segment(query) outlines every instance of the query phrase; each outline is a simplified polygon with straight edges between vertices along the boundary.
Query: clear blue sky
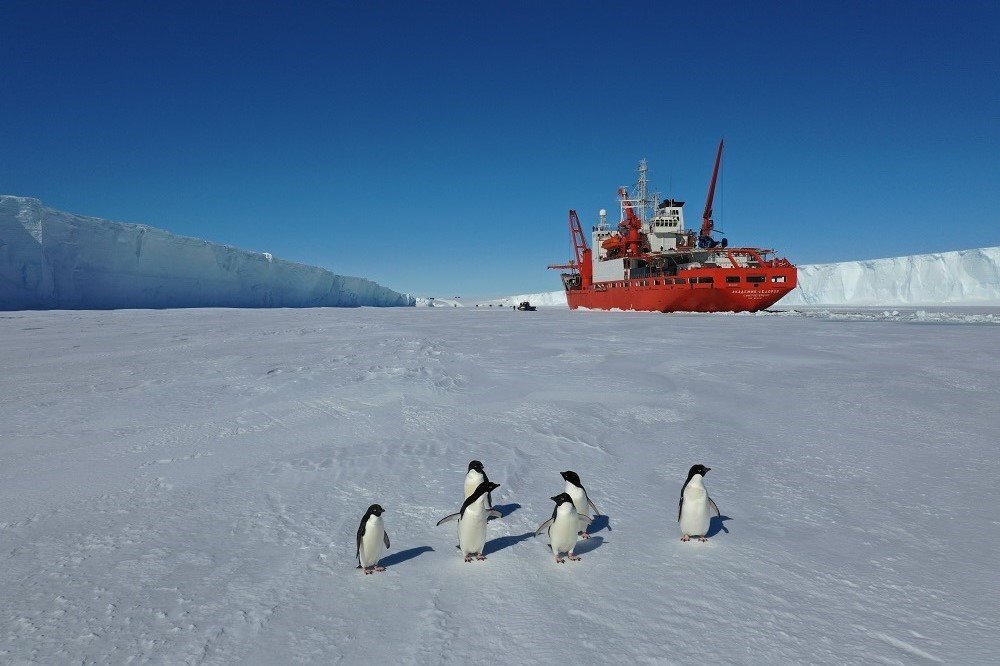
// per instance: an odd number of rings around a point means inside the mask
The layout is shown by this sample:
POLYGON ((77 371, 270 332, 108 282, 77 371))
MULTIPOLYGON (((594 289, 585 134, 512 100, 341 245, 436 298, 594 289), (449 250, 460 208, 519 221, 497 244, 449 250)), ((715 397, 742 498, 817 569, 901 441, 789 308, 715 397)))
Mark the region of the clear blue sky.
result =
POLYGON ((716 222, 733 242, 774 246, 798 264, 1000 245, 1000 3, 990 2, 867 2, 695 3, 409 2, 291 3, 217 2, 57 2, 10 0, 0 4, 0 192, 37 197, 52 207, 117 220, 138 222, 373 279, 396 290, 435 296, 504 294, 561 288, 557 274, 544 266, 568 259, 567 209, 576 208, 588 225, 602 206, 616 212, 616 187, 633 182, 638 158, 648 157, 654 184, 689 202, 688 225, 698 224, 717 140, 725 135, 728 149, 716 222))

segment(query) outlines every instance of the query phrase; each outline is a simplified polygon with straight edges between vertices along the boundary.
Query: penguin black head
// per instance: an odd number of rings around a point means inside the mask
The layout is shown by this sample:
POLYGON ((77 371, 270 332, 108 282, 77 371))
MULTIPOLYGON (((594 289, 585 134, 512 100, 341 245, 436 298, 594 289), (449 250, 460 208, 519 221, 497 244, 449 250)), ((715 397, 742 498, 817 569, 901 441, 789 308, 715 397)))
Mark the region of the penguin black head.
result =
POLYGON ((583 487, 579 476, 576 472, 572 471, 565 471, 560 473, 563 479, 572 484, 578 487, 583 487))
POLYGON ((475 470, 481 473, 483 472, 483 463, 478 460, 473 460, 469 463, 468 470, 470 471, 475 470))
POLYGON ((380 516, 386 511, 378 504, 372 504, 368 509, 366 513, 369 515, 380 516))
POLYGON ((568 493, 564 492, 550 498, 555 502, 557 506, 562 504, 568 502, 572 503, 572 499, 568 493))
POLYGON ((701 464, 694 464, 690 469, 688 475, 688 480, 690 480, 694 475, 699 474, 704 477, 711 468, 706 467, 701 464))

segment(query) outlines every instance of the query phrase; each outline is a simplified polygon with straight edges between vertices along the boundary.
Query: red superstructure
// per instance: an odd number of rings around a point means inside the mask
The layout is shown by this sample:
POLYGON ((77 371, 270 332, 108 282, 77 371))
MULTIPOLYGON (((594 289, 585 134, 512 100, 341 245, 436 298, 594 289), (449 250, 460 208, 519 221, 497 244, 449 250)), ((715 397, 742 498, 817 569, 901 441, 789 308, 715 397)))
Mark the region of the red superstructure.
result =
POLYGON ((712 208, 723 151, 720 141, 700 230, 697 235, 684 227, 683 202, 670 199, 661 202, 657 196, 647 195, 646 162, 640 162, 640 179, 631 197, 627 188, 619 188, 621 219, 617 230, 610 230, 603 209, 600 223, 592 229, 593 251, 588 247, 579 218, 574 210, 569 211, 569 226, 575 257, 569 264, 549 266, 570 271, 561 274, 570 308, 609 309, 673 312, 757 311, 770 307, 797 286, 797 268, 786 259, 776 257, 774 251, 753 247, 729 247, 726 238, 716 242, 712 208), (654 214, 646 216, 651 207, 654 214))

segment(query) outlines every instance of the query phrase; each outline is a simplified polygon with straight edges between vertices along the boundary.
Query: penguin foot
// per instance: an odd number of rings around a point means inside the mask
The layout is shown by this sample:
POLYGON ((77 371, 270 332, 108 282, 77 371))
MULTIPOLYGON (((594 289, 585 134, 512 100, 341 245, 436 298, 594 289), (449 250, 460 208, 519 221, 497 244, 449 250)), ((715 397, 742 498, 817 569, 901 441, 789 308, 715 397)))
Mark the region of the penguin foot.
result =
POLYGON ((366 567, 363 570, 365 575, 370 575, 374 572, 372 570, 366 567))
POLYGON ((582 558, 578 556, 573 553, 568 553, 568 558, 572 561, 580 561, 582 558))
POLYGON ((486 556, 481 553, 480 553, 476 555, 476 559, 482 561, 483 561, 487 559, 486 556))
POLYGON ((681 540, 682 542, 686 542, 690 541, 690 536, 686 535, 681 536, 681 540))
POLYGON ((379 572, 383 572, 387 569, 383 566, 377 565, 374 567, 374 571, 379 572))
POLYGON ((583 539, 589 539, 592 537, 587 532, 583 532, 578 536, 583 539))
POLYGON ((556 559, 556 563, 560 564, 565 563, 565 559, 560 557, 557 557, 556 559))
POLYGON ((465 562, 467 563, 472 562, 473 558, 472 555, 466 555, 464 559, 465 562))
POLYGON ((699 536, 701 537, 698 537, 699 542, 707 542, 707 537, 703 536, 699 536))

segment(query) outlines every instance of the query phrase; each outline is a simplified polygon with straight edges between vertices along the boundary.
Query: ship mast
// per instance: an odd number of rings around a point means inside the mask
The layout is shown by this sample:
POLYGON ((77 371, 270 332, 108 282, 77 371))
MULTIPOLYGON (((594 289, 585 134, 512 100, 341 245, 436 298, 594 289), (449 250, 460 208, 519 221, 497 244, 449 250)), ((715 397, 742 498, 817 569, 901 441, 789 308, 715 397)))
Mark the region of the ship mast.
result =
POLYGON ((649 192, 648 187, 648 162, 646 158, 640 159, 638 170, 639 178, 633 190, 631 199, 627 200, 632 206, 634 210, 643 224, 647 223, 649 218, 649 211, 655 211, 659 198, 658 194, 649 192))

